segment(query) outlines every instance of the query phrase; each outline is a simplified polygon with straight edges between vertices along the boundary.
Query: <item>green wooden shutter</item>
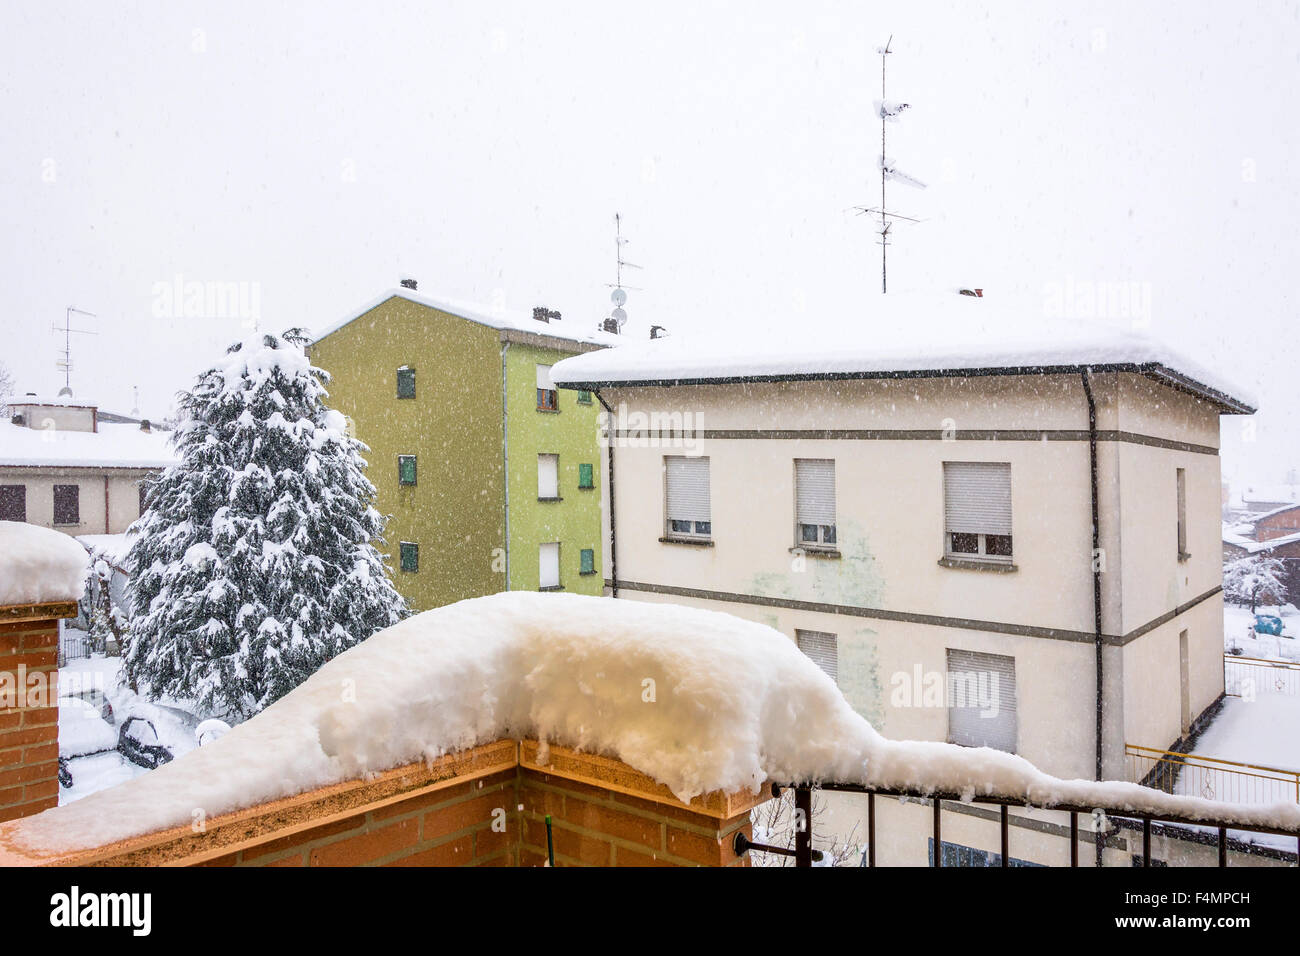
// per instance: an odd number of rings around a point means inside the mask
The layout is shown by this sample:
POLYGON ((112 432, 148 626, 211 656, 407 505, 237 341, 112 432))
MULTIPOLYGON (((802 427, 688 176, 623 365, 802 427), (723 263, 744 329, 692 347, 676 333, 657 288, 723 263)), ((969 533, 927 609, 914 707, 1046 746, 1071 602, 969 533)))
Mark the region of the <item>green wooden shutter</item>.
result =
POLYGON ((397 369, 397 397, 400 399, 412 399, 416 397, 415 369, 407 367, 397 369))
POLYGON ((593 476, 593 465, 588 463, 579 464, 579 476, 578 487, 584 489, 590 489, 594 487, 593 476))
POLYGON ((417 458, 413 455, 399 455, 399 483, 403 485, 415 485, 417 481, 417 458))
POLYGON ((580 573, 587 574, 594 573, 594 549, 582 549, 580 553, 580 573))
POLYGON ((400 567, 403 572, 418 572, 418 545, 410 542, 400 542, 400 567))

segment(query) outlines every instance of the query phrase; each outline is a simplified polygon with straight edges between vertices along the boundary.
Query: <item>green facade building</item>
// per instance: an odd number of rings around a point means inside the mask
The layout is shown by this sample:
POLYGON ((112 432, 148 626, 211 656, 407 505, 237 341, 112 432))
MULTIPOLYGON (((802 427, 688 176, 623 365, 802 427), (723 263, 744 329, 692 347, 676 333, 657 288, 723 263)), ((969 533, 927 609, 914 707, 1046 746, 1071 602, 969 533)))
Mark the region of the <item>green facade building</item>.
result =
POLYGON ((466 598, 510 590, 557 589, 595 595, 602 594, 601 472, 604 459, 598 433, 599 404, 587 393, 555 389, 548 368, 565 357, 618 343, 615 334, 582 330, 541 308, 531 318, 442 302, 402 288, 391 290, 319 334, 309 350, 313 363, 331 373, 328 404, 346 416, 354 435, 369 446, 367 475, 377 488, 376 508, 390 516, 384 542, 397 587, 415 610, 425 610, 466 598))

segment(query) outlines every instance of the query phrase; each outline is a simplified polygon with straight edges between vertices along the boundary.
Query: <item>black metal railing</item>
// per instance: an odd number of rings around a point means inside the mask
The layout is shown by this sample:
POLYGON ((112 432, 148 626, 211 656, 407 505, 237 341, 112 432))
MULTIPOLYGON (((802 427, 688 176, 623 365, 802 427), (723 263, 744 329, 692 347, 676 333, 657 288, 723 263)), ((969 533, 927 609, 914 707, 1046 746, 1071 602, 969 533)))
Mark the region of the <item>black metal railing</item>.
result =
MULTIPOLYGON (((1195 819, 1172 814, 1143 814, 1121 809, 1056 803, 1035 804, 1032 809, 1068 813, 1070 867, 1079 867, 1080 815, 1091 818, 1104 813, 1108 828, 1094 835, 1095 865, 1102 866, 1104 847, 1117 830, 1141 831, 1141 857, 1134 856, 1134 865, 1150 866, 1153 831, 1158 835, 1203 845, 1217 845, 1219 867, 1227 867, 1229 851, 1270 857, 1274 860, 1300 865, 1300 829, 1252 826, 1225 819, 1195 819), (1231 836, 1229 831, 1277 835, 1295 840, 1296 852, 1261 847, 1231 836)), ((793 790, 796 814, 793 849, 756 844, 738 833, 734 844, 737 854, 751 851, 793 856, 796 867, 809 867, 822 855, 813 849, 812 795, 814 790, 861 794, 867 796, 866 841, 863 865, 876 867, 877 795, 932 805, 931 837, 933 841, 931 866, 943 867, 942 815, 944 802, 998 806, 1001 867, 1011 866, 1010 807, 1028 808, 1026 799, 882 789, 856 784, 826 782, 817 785, 772 785, 772 796, 778 799, 786 790, 793 790)))

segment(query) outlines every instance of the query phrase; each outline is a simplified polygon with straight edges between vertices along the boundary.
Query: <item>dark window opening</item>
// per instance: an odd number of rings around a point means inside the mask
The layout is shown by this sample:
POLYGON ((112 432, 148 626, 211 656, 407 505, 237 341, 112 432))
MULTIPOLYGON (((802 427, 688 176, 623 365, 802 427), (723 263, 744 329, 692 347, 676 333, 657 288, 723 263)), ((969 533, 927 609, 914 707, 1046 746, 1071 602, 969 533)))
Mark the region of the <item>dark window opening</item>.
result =
POLYGON ((400 399, 414 399, 416 396, 416 389, 415 370, 411 368, 401 368, 397 370, 397 397, 400 399))
POLYGON ((418 556, 418 544, 407 542, 401 542, 399 547, 400 549, 400 569, 404 572, 418 572, 419 557, 418 556))
POLYGON ((26 485, 0 485, 0 520, 19 522, 26 522, 26 485))
POLYGON ((55 484, 54 489, 53 520, 55 525, 74 525, 80 523, 79 514, 79 485, 63 485, 55 484))

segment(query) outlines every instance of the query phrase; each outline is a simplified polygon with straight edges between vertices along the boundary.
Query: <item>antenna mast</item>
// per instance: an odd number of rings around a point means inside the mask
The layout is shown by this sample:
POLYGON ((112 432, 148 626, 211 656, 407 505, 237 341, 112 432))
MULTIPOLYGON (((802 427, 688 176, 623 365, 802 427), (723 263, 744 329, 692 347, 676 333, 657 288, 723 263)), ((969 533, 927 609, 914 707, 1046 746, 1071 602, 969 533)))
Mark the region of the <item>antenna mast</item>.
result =
POLYGON ((65 340, 64 347, 60 350, 62 358, 56 361, 56 367, 65 373, 65 387, 70 393, 70 375, 73 365, 71 355, 70 334, 87 334, 96 335, 95 331, 75 329, 71 327, 71 315, 75 313, 81 315, 93 318, 98 318, 95 314, 70 306, 65 309, 65 323, 63 327, 54 326, 53 331, 63 331, 65 340))
POLYGON ((642 267, 623 258, 623 248, 629 241, 621 236, 621 214, 615 213, 616 235, 616 282, 607 286, 613 289, 610 297, 614 306, 609 317, 603 322, 603 329, 618 334, 627 320, 627 314, 623 307, 627 300, 627 290, 636 288, 623 286, 622 273, 624 268, 641 269, 642 267))
POLYGON ((892 178, 921 189, 927 188, 924 183, 898 170, 888 157, 886 146, 887 140, 887 122, 896 121, 903 110, 910 108, 909 103, 893 103, 886 99, 887 88, 886 84, 887 56, 891 53, 892 34, 886 44, 877 51, 881 58, 881 99, 875 104, 881 123, 881 147, 879 161, 881 177, 879 207, 857 207, 859 214, 879 216, 879 243, 882 249, 882 293, 887 292, 887 249, 890 242, 891 227, 897 219, 915 223, 921 220, 905 216, 889 211, 886 199, 886 184, 892 178))

